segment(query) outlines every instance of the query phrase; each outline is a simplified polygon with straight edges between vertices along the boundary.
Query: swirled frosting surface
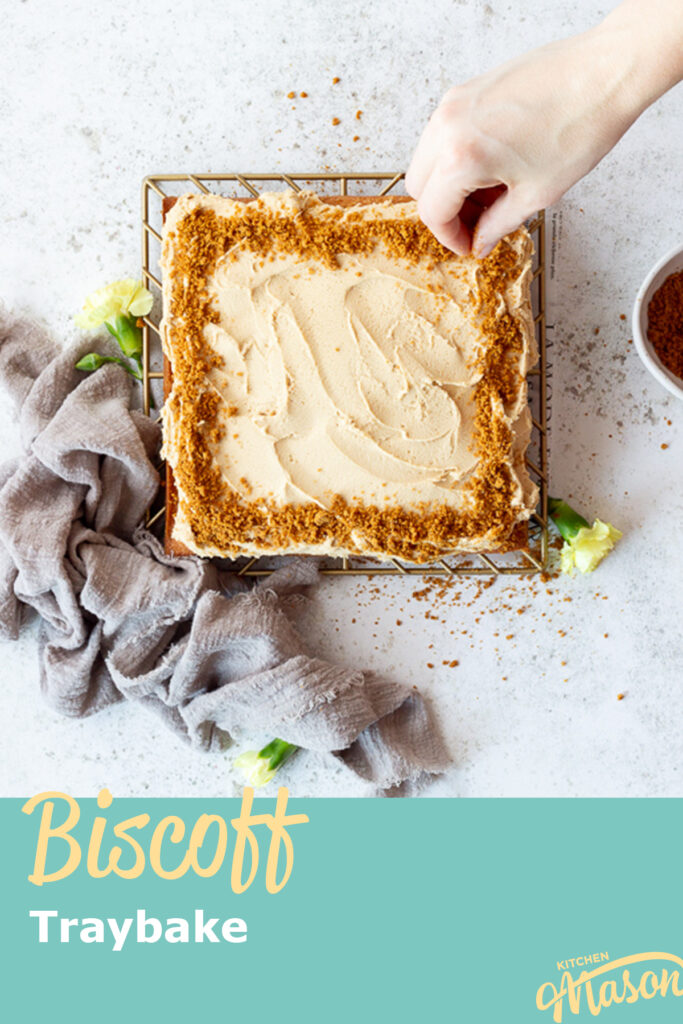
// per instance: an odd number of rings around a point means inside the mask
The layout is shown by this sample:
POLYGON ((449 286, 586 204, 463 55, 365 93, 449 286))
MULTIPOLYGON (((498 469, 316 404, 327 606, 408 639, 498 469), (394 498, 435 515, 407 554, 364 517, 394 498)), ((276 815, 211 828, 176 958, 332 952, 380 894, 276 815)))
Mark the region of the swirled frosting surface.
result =
MULTIPOLYGON (((467 482, 478 467, 473 394, 482 374, 480 355, 488 343, 476 314, 482 264, 473 258, 401 260, 380 245, 367 252, 338 252, 334 267, 296 251, 264 253, 236 246, 218 260, 205 285, 215 316, 204 328, 204 341, 213 358, 205 383, 218 399, 219 432, 212 443, 213 457, 229 490, 247 502, 273 502, 280 505, 315 505, 328 510, 335 499, 381 507, 421 508, 439 506, 461 507, 467 500, 467 482)), ((524 520, 537 499, 522 460, 530 429, 523 378, 535 355, 528 297, 530 240, 521 230, 506 241, 518 252, 519 272, 499 299, 501 312, 507 311, 522 324, 525 342, 517 357, 520 385, 516 398, 502 412, 514 435, 508 465, 514 481, 512 500, 524 520)), ((349 211, 327 206, 309 192, 262 195, 260 204, 275 216, 295 218, 300 211, 343 219, 349 211)), ((239 216, 245 204, 220 197, 181 197, 168 216, 166 234, 198 203, 224 217, 239 216)), ((351 209, 367 220, 418 218, 413 201, 394 205, 378 202, 351 209)), ((195 550, 192 527, 182 510, 182 495, 174 537, 195 550)), ((172 462, 181 442, 166 414, 166 451, 172 462)), ((166 280, 174 273, 171 245, 164 252, 166 280)), ((299 545, 298 550, 324 550, 324 544, 299 545)), ((167 304, 164 323, 167 342, 171 320, 167 304)), ((243 537, 240 550, 258 551, 243 537)))

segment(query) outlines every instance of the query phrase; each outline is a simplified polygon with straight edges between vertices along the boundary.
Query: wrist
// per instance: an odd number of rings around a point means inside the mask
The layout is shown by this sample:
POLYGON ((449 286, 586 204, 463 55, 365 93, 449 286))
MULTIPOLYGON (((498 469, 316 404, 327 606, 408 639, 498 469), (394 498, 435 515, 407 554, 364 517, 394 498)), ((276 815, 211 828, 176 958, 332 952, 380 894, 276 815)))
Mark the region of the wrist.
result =
POLYGON ((621 79, 618 99, 623 106, 623 113, 633 121, 652 103, 683 79, 683 3, 679 0, 625 0, 612 11, 590 32, 604 48, 609 60, 613 60, 620 69, 621 79))

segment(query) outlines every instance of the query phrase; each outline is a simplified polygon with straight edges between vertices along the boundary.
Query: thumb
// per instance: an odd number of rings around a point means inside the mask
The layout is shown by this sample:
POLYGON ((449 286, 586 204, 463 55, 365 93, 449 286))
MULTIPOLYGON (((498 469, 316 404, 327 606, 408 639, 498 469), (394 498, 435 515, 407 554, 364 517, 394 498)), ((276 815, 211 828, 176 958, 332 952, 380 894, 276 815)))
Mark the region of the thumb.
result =
POLYGON ((508 190, 487 209, 478 220, 474 232, 472 246, 472 254, 478 258, 482 258, 488 255, 502 237, 515 230, 530 216, 536 212, 537 204, 531 203, 517 190, 513 188, 508 190))

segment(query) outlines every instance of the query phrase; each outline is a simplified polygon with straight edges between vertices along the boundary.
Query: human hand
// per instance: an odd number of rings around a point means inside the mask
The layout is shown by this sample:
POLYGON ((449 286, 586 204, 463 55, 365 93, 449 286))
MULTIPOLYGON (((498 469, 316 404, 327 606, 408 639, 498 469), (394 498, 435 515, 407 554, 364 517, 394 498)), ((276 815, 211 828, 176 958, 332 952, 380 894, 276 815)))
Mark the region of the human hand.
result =
MULTIPOLYGON (((662 60, 647 52, 649 44, 655 52, 658 40, 653 35, 654 11, 649 19, 638 0, 629 0, 597 27, 578 36, 542 47, 448 91, 424 129, 406 176, 407 191, 417 200, 419 216, 443 245, 460 254, 488 255, 500 238, 517 227, 537 210, 552 204, 602 159, 647 105, 674 82, 675 73, 660 83, 648 57, 662 60)), ((661 0, 661 7, 670 7, 672 0, 661 0)))

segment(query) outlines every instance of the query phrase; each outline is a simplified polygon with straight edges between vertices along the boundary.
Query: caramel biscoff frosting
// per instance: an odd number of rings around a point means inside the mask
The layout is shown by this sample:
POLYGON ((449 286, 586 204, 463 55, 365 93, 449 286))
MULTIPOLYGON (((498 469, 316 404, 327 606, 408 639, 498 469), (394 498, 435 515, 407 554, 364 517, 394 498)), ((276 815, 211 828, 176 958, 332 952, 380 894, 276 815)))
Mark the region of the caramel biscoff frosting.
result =
POLYGON ((172 538, 200 555, 281 553, 370 554, 426 561, 452 551, 494 550, 504 545, 516 524, 528 519, 538 497, 523 462, 531 425, 524 378, 536 357, 529 298, 531 241, 524 228, 507 237, 486 261, 458 257, 444 249, 419 221, 415 203, 378 201, 334 207, 308 192, 267 193, 251 203, 210 195, 179 197, 165 220, 162 260, 164 279, 163 345, 173 370, 173 386, 164 408, 165 455, 172 467, 179 497, 172 538))

